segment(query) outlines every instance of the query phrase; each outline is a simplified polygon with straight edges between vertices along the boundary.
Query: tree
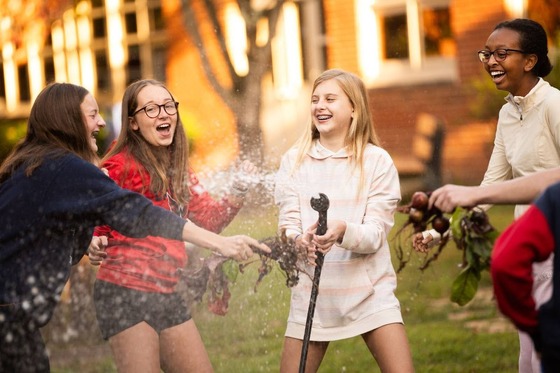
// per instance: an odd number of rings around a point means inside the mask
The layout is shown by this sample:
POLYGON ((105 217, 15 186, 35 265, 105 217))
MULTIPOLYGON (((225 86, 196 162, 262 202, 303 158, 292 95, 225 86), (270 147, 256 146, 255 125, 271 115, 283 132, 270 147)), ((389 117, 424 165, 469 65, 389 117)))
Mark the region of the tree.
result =
MULTIPOLYGON (((22 1, 0 0, 0 18, 9 18, 11 21, 9 37, 17 47, 22 45, 25 32, 30 28, 36 26, 37 22, 48 22, 60 17, 65 9, 72 5, 72 0, 36 0, 22 1)), ((0 35, 0 40, 6 36, 0 35)))
POLYGON ((557 0, 529 0, 528 7, 528 17, 542 24, 545 29, 546 30, 551 41, 555 44, 559 43, 560 21, 560 2, 557 0))
MULTIPOLYGON (((218 7, 224 3, 218 0, 182 0, 185 28, 199 52, 205 74, 212 87, 216 91, 233 114, 238 134, 240 157, 261 163, 263 159, 263 136, 259 121, 261 106, 261 85, 263 77, 271 69, 271 41, 275 33, 276 27, 281 10, 285 0, 260 1, 265 5, 257 8, 255 1, 245 0, 235 0, 245 23, 247 46, 248 74, 242 76, 236 72, 229 52, 226 45, 226 36, 218 15, 218 7), (207 45, 211 42, 217 42, 220 58, 226 65, 226 79, 219 79, 215 64, 210 60, 207 45), (268 37, 261 44, 257 32, 266 24, 268 37), (205 34, 201 31, 204 22, 210 22, 214 35, 205 34)), ((225 73, 220 70, 220 76, 225 73)))

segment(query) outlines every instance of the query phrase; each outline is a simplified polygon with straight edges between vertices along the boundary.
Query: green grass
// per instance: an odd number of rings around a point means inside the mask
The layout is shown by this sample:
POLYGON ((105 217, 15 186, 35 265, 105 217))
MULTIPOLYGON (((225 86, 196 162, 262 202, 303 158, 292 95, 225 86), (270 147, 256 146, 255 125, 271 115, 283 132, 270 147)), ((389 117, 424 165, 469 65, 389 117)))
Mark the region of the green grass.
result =
MULTIPOLYGON (((509 322, 499 315, 491 296, 491 286, 488 274, 484 273, 477 296, 466 306, 460 307, 449 302, 450 285, 459 270, 460 252, 449 244, 435 263, 423 272, 417 269, 422 257, 412 253, 410 262, 398 275, 398 286, 397 295, 401 303, 415 366, 417 372, 517 372, 518 345, 517 333, 509 322)), ((281 271, 275 268, 254 291, 257 274, 255 267, 249 267, 231 287, 232 295, 227 316, 216 316, 207 311, 205 305, 197 305, 193 311, 194 318, 202 335, 216 372, 278 372, 279 363, 289 305, 289 292, 281 271)), ((361 338, 357 337, 347 340, 332 342, 319 372, 380 372, 361 338)), ((276 216, 274 210, 261 208, 249 215, 246 211, 234 221, 224 234, 246 233, 261 238, 275 234, 276 216)), ((53 372, 115 372, 111 357, 108 353, 105 358, 92 362, 87 369, 77 366, 58 366, 53 360, 53 372)), ((511 222, 513 211, 511 207, 494 207, 490 212, 491 221, 500 231, 511 222)), ((398 213, 396 227, 401 226, 405 217, 398 213)))

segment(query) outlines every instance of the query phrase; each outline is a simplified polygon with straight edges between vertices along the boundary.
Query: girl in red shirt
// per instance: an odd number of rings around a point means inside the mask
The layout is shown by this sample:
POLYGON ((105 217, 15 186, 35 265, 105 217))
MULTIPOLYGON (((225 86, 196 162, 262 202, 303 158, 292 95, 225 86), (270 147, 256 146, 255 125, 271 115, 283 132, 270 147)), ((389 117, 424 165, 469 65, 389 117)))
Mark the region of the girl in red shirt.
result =
MULTIPOLYGON (((119 372, 195 371, 200 372, 212 371, 212 367, 196 326, 183 299, 175 290, 181 269, 187 264, 187 253, 183 242, 157 237, 131 238, 107 227, 98 227, 93 243, 90 258, 98 259, 99 252, 95 251, 107 239, 106 255, 98 272, 94 292, 98 323, 104 338, 109 340, 119 372)), ((202 187, 188 165, 188 143, 178 112, 178 103, 162 83, 152 80, 142 80, 132 84, 126 89, 122 104, 122 128, 117 141, 102 161, 102 166, 113 180, 123 187, 144 195, 156 205, 172 211, 208 230, 219 232, 231 221, 242 206, 246 185, 234 183, 233 192, 219 201, 214 200, 202 187)), ((251 171, 252 164, 244 164, 246 171, 251 171)))

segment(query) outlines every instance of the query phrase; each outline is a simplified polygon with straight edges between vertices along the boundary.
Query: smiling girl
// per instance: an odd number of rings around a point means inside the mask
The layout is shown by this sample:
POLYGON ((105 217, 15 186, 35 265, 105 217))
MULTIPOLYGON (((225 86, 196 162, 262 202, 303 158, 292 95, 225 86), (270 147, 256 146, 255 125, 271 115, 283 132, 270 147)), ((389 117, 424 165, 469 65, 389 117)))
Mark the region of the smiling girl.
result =
MULTIPOLYGON (((500 109, 493 151, 481 185, 486 186, 538 172, 560 167, 560 91, 542 79, 551 72, 552 66, 548 56, 548 42, 546 32, 540 24, 529 19, 515 19, 499 23, 489 36, 483 49, 478 52, 478 56, 488 74, 499 90, 507 91, 506 102, 500 109)), ((548 260, 534 265, 534 295, 538 306, 550 298, 552 287, 552 257, 548 260)), ((540 362, 534 351, 532 341, 526 333, 520 332, 520 349, 519 372, 540 372, 540 362)), ((435 231, 416 234, 414 244, 417 249, 424 251, 436 241, 431 239, 438 236, 435 231)), ((516 205, 515 210, 515 218, 520 217, 527 209, 529 205, 516 205)))
MULTIPOLYGON (((308 256, 313 263, 318 249, 325 254, 306 364, 308 373, 317 371, 331 341, 361 336, 383 372, 413 372, 413 364, 399 304, 394 292, 397 282, 387 239, 394 222, 394 214, 401 197, 398 173, 388 153, 380 147, 372 121, 367 92, 362 81, 354 74, 335 69, 326 71, 317 78, 313 86, 310 109, 311 121, 297 144, 284 155, 277 175, 275 196, 279 209, 279 229, 285 231, 308 256), (330 201, 326 234, 320 236, 316 235, 317 215, 308 202, 319 193, 324 193, 330 201)), ((300 358, 310 296, 312 279, 301 275, 298 285, 292 288, 290 308, 281 361, 281 372, 297 372, 300 358)), ((309 274, 313 272, 313 264, 304 263, 309 274)))
MULTIPOLYGON (((157 372, 161 370, 175 372, 211 372, 212 367, 198 330, 184 301, 175 289, 187 260, 187 253, 184 243, 157 237, 131 238, 107 227, 98 227, 90 249, 90 258, 95 265, 101 263, 94 289, 94 299, 99 327, 104 338, 109 341, 119 372, 157 372)), ((142 80, 133 83, 126 89, 122 104, 122 128, 117 141, 102 161, 102 165, 120 186, 144 195, 155 205, 171 211, 210 231, 219 232, 233 219, 243 204, 245 185, 237 185, 238 192, 228 194, 221 201, 214 200, 200 184, 187 163, 188 154, 187 139, 178 112, 178 103, 162 83, 152 80, 142 80)), ((247 259, 251 253, 247 252, 241 259, 247 259)))

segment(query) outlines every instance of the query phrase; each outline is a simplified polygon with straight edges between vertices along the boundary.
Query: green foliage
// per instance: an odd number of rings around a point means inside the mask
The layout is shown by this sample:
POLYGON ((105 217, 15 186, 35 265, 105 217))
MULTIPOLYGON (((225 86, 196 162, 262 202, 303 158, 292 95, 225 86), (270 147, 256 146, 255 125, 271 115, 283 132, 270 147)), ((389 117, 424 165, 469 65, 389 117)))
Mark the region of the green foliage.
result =
POLYGON ((4 120, 0 121, 0 163, 4 160, 9 153, 13 147, 19 140, 25 136, 27 127, 27 122, 23 119, 21 120, 4 120))
POLYGON ((461 306, 465 305, 474 298, 478 289, 478 284, 481 278, 481 273, 473 267, 469 265, 461 271, 459 275, 453 282, 451 289, 451 301, 456 303, 461 306))
POLYGON ((451 300, 461 306, 463 306, 472 300, 476 294, 481 277, 481 273, 486 270, 489 270, 492 248, 498 234, 496 230, 490 223, 487 215, 484 211, 470 210, 466 210, 461 208, 457 208, 452 217, 451 227, 453 239, 458 249, 462 251, 463 255, 462 271, 454 281, 452 285, 451 300))
POLYGON ((467 91, 472 92, 472 97, 469 103, 470 114, 477 120, 496 120, 500 109, 505 103, 504 97, 508 94, 495 88, 495 85, 486 72, 484 72, 469 82, 466 87, 467 91))
POLYGON ((239 265, 233 260, 226 260, 222 265, 223 271, 226 277, 231 283, 235 283, 239 274, 239 265))
POLYGON ((550 74, 544 78, 547 81, 553 86, 560 89, 560 46, 556 47, 558 48, 559 53, 557 53, 558 57, 556 60, 552 61, 553 67, 553 68, 550 74))

